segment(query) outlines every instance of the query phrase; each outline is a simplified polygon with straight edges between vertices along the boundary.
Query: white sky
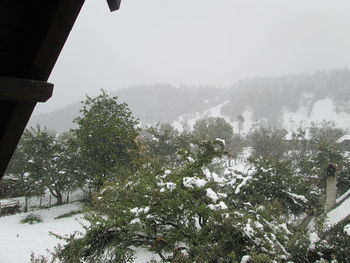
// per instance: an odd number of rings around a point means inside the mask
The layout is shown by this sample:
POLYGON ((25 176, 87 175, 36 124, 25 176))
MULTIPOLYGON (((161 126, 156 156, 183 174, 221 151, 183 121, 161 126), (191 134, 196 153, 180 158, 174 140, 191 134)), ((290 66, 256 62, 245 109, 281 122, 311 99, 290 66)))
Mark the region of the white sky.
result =
POLYGON ((226 86, 234 83, 239 79, 257 76, 276 76, 286 74, 349 67, 350 61, 350 0, 344 0, 159 0, 123 0, 120 11, 110 13, 105 0, 87 0, 67 41, 50 79, 55 85, 54 94, 50 101, 37 107, 36 112, 45 112, 68 105, 83 98, 85 93, 96 96, 100 89, 113 90, 137 84, 150 84, 159 83, 226 86))

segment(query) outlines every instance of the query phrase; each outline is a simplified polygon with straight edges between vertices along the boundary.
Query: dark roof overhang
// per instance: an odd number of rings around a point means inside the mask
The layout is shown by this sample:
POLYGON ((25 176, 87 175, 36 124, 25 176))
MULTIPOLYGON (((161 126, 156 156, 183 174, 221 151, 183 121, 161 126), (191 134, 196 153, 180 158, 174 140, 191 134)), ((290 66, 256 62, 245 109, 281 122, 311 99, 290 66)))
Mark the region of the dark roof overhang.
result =
MULTIPOLYGON (((47 82, 51 72, 80 11, 85 0, 0 0, 0 179, 4 173, 19 140, 35 107, 37 102, 44 102, 52 96, 53 85, 47 82)), ((120 0, 107 0, 111 12, 120 8, 120 0)))

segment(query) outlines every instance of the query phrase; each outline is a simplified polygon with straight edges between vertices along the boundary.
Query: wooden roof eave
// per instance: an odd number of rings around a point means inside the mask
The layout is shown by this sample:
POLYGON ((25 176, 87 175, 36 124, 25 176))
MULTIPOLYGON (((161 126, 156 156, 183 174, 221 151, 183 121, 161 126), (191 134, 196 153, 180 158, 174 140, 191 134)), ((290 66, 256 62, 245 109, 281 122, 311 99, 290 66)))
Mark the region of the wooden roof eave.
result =
MULTIPOLYGON (((53 85, 47 82, 50 74, 66 41, 85 0, 0 0, 0 10, 14 10, 13 14, 4 12, 0 14, 0 31, 2 26, 6 31, 8 39, 0 39, 0 179, 1 179, 7 167, 12 155, 34 109, 37 102, 43 102, 51 97, 53 89, 53 85), (13 42, 13 44, 23 47, 24 51, 19 48, 22 53, 11 47, 12 43, 10 42, 12 38, 16 40, 18 28, 27 30, 23 33, 28 35, 28 28, 27 23, 30 25, 29 32, 32 38, 28 39, 28 43, 21 43, 13 42), (26 16, 23 6, 31 8, 30 14, 26 16), (13 33, 5 27, 8 24, 15 28, 13 33), (24 19, 18 20, 18 16, 20 19, 23 12, 24 19), (5 52, 8 48, 9 53, 5 52), (29 16, 30 20, 26 20, 29 16)), ((113 11, 119 9, 120 4, 120 0, 107 0, 110 10, 113 11)))

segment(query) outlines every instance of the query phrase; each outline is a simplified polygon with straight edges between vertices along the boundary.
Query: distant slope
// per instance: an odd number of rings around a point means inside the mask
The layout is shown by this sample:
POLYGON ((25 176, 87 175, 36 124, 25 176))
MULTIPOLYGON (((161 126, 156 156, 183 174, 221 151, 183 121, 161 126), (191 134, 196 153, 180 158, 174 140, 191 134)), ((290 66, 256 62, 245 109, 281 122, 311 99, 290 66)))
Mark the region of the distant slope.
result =
MULTIPOLYGON (((304 105, 304 99, 302 96, 301 101, 297 111, 290 111, 284 107, 278 112, 279 118, 277 121, 268 118, 268 116, 258 119, 254 117, 252 110, 248 105, 244 111, 240 113, 243 116, 244 120, 241 130, 242 134, 248 134, 253 126, 260 123, 269 123, 285 129, 288 131, 295 131, 300 127, 304 128, 311 127, 312 124, 321 125, 324 120, 333 122, 339 128, 350 131, 350 113, 342 111, 337 111, 333 100, 329 98, 320 99, 312 103, 310 107, 304 105)), ((235 132, 238 132, 238 123, 237 119, 223 114, 223 109, 231 102, 227 101, 204 111, 198 112, 187 113, 179 116, 176 120, 172 122, 173 126, 180 130, 184 128, 190 129, 197 120, 207 117, 220 117, 224 119, 233 126, 235 132)))
MULTIPOLYGON (((318 122, 324 119, 334 121, 340 128, 350 128, 350 69, 343 69, 306 74, 292 75, 274 78, 270 77, 249 79, 240 81, 229 88, 225 89, 210 87, 195 88, 186 86, 176 87, 166 84, 143 86, 135 86, 114 92, 122 102, 126 102, 135 116, 143 123, 152 124, 159 122, 172 122, 180 129, 183 125, 191 126, 195 120, 207 116, 222 116, 236 126, 237 115, 242 114, 245 120, 245 132, 249 131, 253 123, 264 121, 280 125, 288 129, 293 129, 302 123, 307 126, 312 122, 318 122)), ((39 124, 58 131, 63 131, 73 127, 72 121, 79 113, 80 104, 76 103, 64 109, 52 113, 33 116, 29 125, 39 124)))
POLYGON ((159 85, 145 86, 136 86, 116 92, 116 94, 121 100, 126 102, 135 116, 145 123, 166 122, 170 122, 177 118, 179 115, 190 112, 201 111, 216 105, 225 99, 228 95, 228 89, 224 89, 212 87, 202 87, 198 88, 187 86, 176 87, 166 84, 157 84, 159 85))
POLYGON ((333 121, 337 127, 350 130, 350 70, 344 69, 322 72, 317 72, 311 75, 304 74, 287 76, 275 78, 256 78, 244 80, 238 82, 230 88, 230 95, 228 99, 215 106, 204 111, 187 113, 178 117, 173 123, 177 128, 187 127, 193 125, 196 120, 205 117, 222 117, 232 124, 237 132, 237 117, 241 114, 245 119, 243 132, 247 134, 254 123, 268 122, 286 129, 290 131, 296 129, 300 126, 305 127, 309 127, 313 123, 320 123, 324 120, 333 121))
POLYGON ((79 111, 81 107, 81 103, 77 102, 66 107, 46 114, 41 114, 33 115, 28 123, 27 128, 32 126, 33 127, 39 125, 43 127, 47 127, 48 129, 57 131, 58 132, 68 131, 71 128, 75 127, 73 120, 79 115, 79 111))
POLYGON ((240 81, 231 88, 230 95, 230 102, 223 107, 222 111, 224 115, 229 116, 234 119, 248 108, 252 111, 253 118, 257 120, 263 118, 276 122, 280 121, 284 110, 290 112, 294 112, 298 111, 300 107, 307 107, 307 113, 310 114, 317 101, 328 98, 332 100, 334 104, 336 113, 343 112, 350 113, 350 69, 344 69, 342 70, 335 70, 323 72, 317 72, 311 75, 303 74, 286 76, 275 78, 257 78, 240 81))
MULTIPOLYGON (((114 92, 113 95, 118 97, 121 102, 126 102, 131 110, 134 116, 139 119, 142 123, 153 124, 159 122, 170 122, 176 119, 179 115, 191 112, 202 111, 219 103, 228 96, 228 89, 217 88, 213 87, 194 87, 186 86, 176 87, 166 84, 159 84, 155 85, 135 86, 114 92)), ((27 126, 36 126, 37 124, 59 132, 68 130, 74 126, 73 119, 78 116, 82 104, 76 103, 64 108, 51 113, 34 115, 27 126)))

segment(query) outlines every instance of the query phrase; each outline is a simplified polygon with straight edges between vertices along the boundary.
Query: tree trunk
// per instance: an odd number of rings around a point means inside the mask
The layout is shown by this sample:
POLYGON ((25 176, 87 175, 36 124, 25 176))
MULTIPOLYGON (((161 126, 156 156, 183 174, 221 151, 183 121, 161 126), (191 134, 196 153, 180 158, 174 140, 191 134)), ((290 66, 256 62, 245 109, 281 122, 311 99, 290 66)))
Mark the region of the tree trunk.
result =
POLYGON ((59 192, 57 192, 56 200, 57 199, 56 205, 62 205, 63 203, 63 198, 61 193, 59 192))
POLYGON ((25 196, 25 203, 24 208, 24 212, 28 212, 28 198, 29 197, 25 196))
POLYGON ((49 189, 51 193, 56 199, 57 200, 56 205, 62 205, 63 203, 63 197, 60 191, 59 191, 55 189, 49 189))
POLYGON ((88 190, 88 202, 91 203, 92 199, 92 194, 91 187, 89 187, 88 190))

